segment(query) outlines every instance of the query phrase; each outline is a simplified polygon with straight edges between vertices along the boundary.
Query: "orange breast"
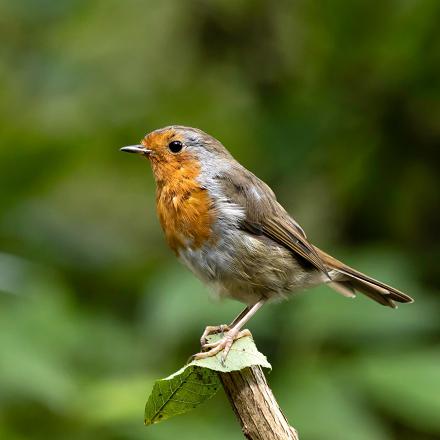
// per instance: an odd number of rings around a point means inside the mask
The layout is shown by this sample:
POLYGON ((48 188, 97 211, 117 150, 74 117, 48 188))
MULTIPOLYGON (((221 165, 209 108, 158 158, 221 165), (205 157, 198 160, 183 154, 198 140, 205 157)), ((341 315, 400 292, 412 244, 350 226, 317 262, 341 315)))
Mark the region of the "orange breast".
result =
POLYGON ((177 254, 180 247, 189 247, 195 249, 200 247, 211 238, 213 219, 212 206, 208 192, 197 183, 196 178, 199 172, 198 167, 194 166, 183 166, 177 169, 169 170, 173 174, 164 181, 158 182, 157 193, 157 207, 158 215, 168 243, 172 250, 177 254))

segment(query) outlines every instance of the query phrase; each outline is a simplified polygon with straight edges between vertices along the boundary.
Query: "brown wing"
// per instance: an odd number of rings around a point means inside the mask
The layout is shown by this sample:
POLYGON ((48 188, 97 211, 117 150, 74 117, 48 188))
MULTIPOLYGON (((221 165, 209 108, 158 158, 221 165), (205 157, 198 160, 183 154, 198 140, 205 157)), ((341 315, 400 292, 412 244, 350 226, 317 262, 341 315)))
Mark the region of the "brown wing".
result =
POLYGON ((312 245, 308 242, 306 238, 299 234, 296 229, 292 224, 284 219, 277 216, 273 216, 262 220, 262 230, 265 235, 299 255, 318 269, 327 274, 327 270, 323 262, 312 245))
POLYGON ((240 226, 245 230, 256 235, 264 235, 286 248, 319 270, 328 275, 326 267, 313 246, 309 243, 303 230, 289 215, 278 202, 273 192, 267 185, 246 169, 241 167, 217 174, 217 178, 221 183, 222 189, 229 201, 244 208, 246 215, 240 226))

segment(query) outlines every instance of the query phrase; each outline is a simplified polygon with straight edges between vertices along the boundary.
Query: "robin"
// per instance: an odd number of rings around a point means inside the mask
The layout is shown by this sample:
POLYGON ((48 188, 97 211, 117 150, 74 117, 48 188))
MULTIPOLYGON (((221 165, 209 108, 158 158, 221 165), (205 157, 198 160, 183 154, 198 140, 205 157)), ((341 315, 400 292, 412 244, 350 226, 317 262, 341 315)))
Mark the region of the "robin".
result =
POLYGON ((198 129, 175 125, 156 130, 145 136, 140 144, 121 148, 124 152, 140 154, 150 161, 157 186, 156 195, 157 213, 168 244, 177 256, 196 276, 213 289, 219 297, 231 298, 246 304, 246 308, 228 325, 206 327, 201 339, 202 351, 195 355, 196 360, 216 355, 223 350, 221 358, 223 363, 233 343, 237 339, 249 334, 249 330, 241 330, 246 322, 268 301, 288 298, 292 293, 324 283, 345 297, 355 297, 355 291, 361 292, 382 305, 395 308, 395 302, 409 303, 413 301, 411 297, 344 264, 311 244, 302 228, 286 211, 277 200, 271 188, 239 163, 218 140, 198 129), (220 332, 224 335, 217 343, 207 343, 207 335, 220 332))

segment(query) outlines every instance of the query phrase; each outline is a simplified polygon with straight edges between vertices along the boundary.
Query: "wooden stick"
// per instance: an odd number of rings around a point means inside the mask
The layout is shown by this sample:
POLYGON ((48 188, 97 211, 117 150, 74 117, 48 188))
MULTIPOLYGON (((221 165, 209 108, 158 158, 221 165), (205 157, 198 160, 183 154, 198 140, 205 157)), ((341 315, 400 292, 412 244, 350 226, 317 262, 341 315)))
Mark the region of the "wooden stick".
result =
POLYGON ((220 379, 234 411, 241 425, 245 438, 252 440, 299 440, 298 434, 294 428, 290 426, 286 418, 282 412, 271 390, 268 385, 264 374, 260 366, 253 366, 243 370, 227 373, 219 373, 220 379))

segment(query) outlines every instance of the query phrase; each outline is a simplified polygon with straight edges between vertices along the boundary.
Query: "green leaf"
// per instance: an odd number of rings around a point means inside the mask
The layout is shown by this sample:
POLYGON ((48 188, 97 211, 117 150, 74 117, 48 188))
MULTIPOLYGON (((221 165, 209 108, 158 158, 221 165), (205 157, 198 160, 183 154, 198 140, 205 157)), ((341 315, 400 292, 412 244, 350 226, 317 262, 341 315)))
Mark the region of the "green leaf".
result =
POLYGON ((145 408, 145 425, 150 425, 167 419, 173 416, 187 412, 215 395, 220 385, 219 379, 215 371, 208 369, 191 365, 187 365, 167 378, 156 381, 145 408))
MULTIPOLYGON (((145 425, 151 425, 167 419, 176 415, 188 412, 215 395, 221 385, 217 372, 226 372, 237 371, 255 365, 259 365, 266 368, 272 368, 265 356, 258 351, 251 337, 246 337, 235 341, 223 366, 221 362, 221 352, 215 356, 200 360, 194 360, 167 378, 156 381, 145 408, 145 425)), ((214 342, 220 339, 221 335, 208 336, 209 342, 214 342)))
MULTIPOLYGON (((238 371, 251 366, 256 365, 270 369, 272 368, 270 364, 267 360, 266 356, 259 352, 251 336, 237 339, 232 346, 226 360, 224 366, 221 362, 222 351, 215 356, 204 359, 190 362, 190 365, 195 365, 220 372, 225 372, 238 371)), ((208 336, 209 342, 214 342, 221 339, 221 334, 208 336)))

